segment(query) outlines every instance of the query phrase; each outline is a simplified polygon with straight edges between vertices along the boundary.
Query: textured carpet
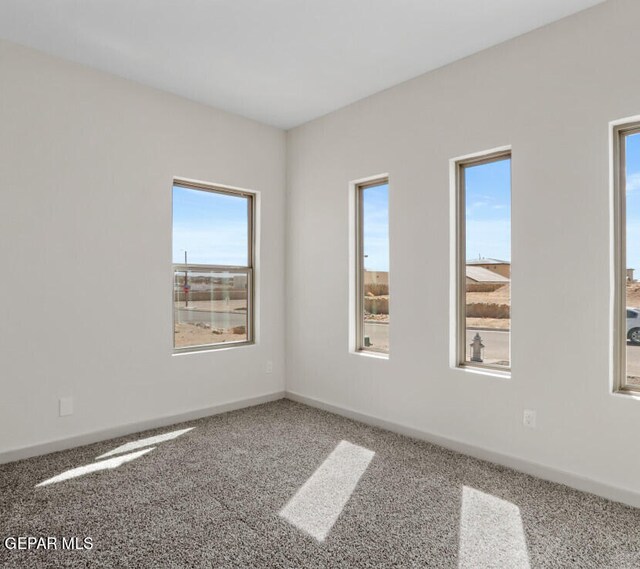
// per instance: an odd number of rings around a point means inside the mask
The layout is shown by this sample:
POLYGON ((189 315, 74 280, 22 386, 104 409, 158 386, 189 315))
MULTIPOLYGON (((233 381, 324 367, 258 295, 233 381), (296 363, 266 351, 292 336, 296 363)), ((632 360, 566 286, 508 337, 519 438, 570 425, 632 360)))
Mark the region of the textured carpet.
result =
POLYGON ((499 568, 640 568, 640 511, 583 493, 286 400, 0 466, 0 567, 97 567, 120 568, 223 567, 265 568, 274 567, 422 567, 468 569, 499 568), (10 536, 57 537, 58 550, 10 550, 2 543, 10 536), (93 549, 60 550, 61 537, 92 538, 93 549), (137 440, 155 437, 148 445, 135 445, 137 440))

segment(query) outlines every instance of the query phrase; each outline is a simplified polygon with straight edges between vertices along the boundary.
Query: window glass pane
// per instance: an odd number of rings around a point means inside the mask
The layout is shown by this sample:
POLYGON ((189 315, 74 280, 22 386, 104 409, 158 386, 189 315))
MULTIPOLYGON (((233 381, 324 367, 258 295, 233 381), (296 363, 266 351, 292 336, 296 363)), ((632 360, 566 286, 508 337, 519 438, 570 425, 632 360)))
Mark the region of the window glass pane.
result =
POLYGON ((233 273, 213 270, 184 271, 176 267, 174 271, 174 308, 175 348, 181 348, 235 342, 244 342, 248 340, 248 293, 249 271, 233 273))
POLYGON ((178 349, 202 347, 251 341, 253 325, 251 320, 253 280, 251 246, 252 200, 251 196, 174 185, 173 194, 174 348, 178 349))
MULTIPOLYGON (((640 268, 640 133, 627 135, 624 139, 625 149, 626 173, 626 266, 627 270, 626 293, 626 304, 629 309, 640 309, 640 284, 637 280, 640 268)), ((627 367, 626 372, 628 385, 635 388, 640 387, 640 320, 637 313, 627 309, 626 332, 627 341, 626 354, 627 367)))
POLYGON ((184 263, 186 252, 188 264, 222 265, 231 266, 247 266, 249 249, 248 212, 250 198, 243 196, 226 194, 174 186, 173 191, 173 264, 184 263))
POLYGON ((364 271, 362 276, 363 292, 363 313, 364 317, 363 328, 362 348, 366 350, 389 353, 389 186, 387 182, 379 185, 363 188, 361 192, 362 206, 362 246, 364 271))
POLYGON ((466 259, 465 292, 465 319, 466 329, 465 362, 510 368, 510 309, 511 249, 511 159, 507 158, 464 167, 465 223, 465 255, 466 259))

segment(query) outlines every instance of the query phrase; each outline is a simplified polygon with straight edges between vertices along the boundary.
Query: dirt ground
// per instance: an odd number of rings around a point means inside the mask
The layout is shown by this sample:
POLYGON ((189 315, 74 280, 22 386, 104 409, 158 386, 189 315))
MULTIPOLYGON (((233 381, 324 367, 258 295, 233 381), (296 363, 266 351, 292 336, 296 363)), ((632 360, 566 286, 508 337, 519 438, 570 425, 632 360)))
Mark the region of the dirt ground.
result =
POLYGON ((184 347, 242 341, 247 341, 246 333, 239 334, 235 334, 228 330, 220 334, 214 333, 211 329, 203 328, 191 323, 175 323, 175 347, 184 347))
MULTIPOLYGON (((489 303, 510 305, 510 288, 508 284, 492 292, 467 292, 466 298, 468 303, 489 303)), ((640 282, 627 283, 627 306, 640 308, 640 282)))
POLYGON ((629 307, 640 308, 640 282, 634 282, 632 283, 627 283, 627 296, 626 305, 629 307))
POLYGON ((492 292, 466 292, 466 300, 467 304, 483 303, 492 304, 499 304, 510 305, 510 285, 505 285, 492 292))
POLYGON ((632 376, 627 375, 627 384, 633 385, 636 386, 640 386, 640 377, 632 376))
POLYGON ((489 318, 467 318, 466 320, 468 328, 486 328, 498 330, 510 330, 510 319, 504 318, 499 319, 489 318))
POLYGON ((367 322, 389 322, 389 315, 387 314, 373 314, 365 313, 364 320, 367 322))
MULTIPOLYGON (((509 286, 506 285, 492 292, 471 292, 467 293, 467 303, 475 303, 510 304, 510 293, 509 286)), ((486 328, 500 330, 510 330, 510 319, 506 318, 467 318, 467 326, 471 328, 486 328)), ((389 314, 370 314, 366 313, 364 318, 365 322, 389 322, 389 314)), ((639 303, 640 301, 640 287, 639 289, 639 303)), ((388 296, 384 296, 381 298, 388 298, 388 296)))

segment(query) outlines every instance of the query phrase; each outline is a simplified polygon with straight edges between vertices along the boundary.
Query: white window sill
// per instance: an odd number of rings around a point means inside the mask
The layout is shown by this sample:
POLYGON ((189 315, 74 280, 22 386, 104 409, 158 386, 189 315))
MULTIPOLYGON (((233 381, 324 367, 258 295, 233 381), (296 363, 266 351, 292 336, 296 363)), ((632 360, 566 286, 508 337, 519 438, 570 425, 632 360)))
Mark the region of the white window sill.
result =
POLYGON ((453 369, 467 373, 492 377, 502 379, 511 379, 511 370, 506 370, 504 371, 496 369, 479 366, 467 365, 458 365, 456 366, 452 366, 452 370, 453 369))
POLYGON ((200 348, 196 347, 192 349, 186 349, 183 351, 174 351, 171 356, 180 356, 215 352, 219 352, 253 347, 257 344, 254 342, 244 342, 225 345, 224 344, 209 346, 204 346, 200 348))
POLYGON ((375 359, 385 360, 389 360, 389 354, 382 353, 363 350, 359 350, 357 351, 351 351, 351 354, 375 359))

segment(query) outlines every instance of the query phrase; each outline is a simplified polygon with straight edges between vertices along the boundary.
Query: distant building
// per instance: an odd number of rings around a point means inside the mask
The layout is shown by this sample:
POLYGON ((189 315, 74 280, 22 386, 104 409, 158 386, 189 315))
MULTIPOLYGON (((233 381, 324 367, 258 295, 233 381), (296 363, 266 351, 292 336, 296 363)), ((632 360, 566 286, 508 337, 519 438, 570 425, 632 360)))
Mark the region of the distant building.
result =
POLYGON ((483 268, 503 276, 510 280, 510 269, 511 265, 510 262, 491 258, 481 258, 479 259, 475 259, 467 260, 466 264, 468 268, 470 266, 483 268))
POLYGON ((481 266, 472 266, 466 265, 466 284, 491 285, 501 286, 510 283, 510 279, 498 273, 481 266))
POLYGON ((627 282, 635 282, 634 275, 634 269, 632 268, 627 268, 626 270, 626 274, 627 282))
POLYGON ((379 285, 389 285, 389 272, 377 271, 368 271, 364 270, 364 285, 376 284, 379 285))

